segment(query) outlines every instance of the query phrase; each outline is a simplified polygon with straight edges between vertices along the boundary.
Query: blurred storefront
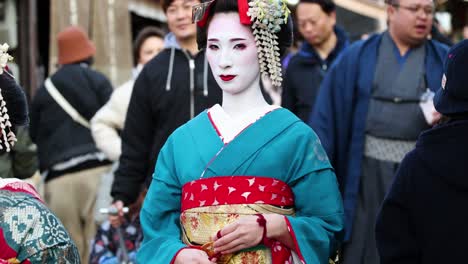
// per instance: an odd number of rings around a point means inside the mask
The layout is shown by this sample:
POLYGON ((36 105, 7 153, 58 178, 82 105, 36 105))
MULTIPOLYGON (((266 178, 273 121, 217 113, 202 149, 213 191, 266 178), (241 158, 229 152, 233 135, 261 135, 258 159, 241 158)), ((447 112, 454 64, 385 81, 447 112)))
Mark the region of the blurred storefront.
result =
POLYGON ((94 68, 104 73, 116 87, 130 78, 132 66, 132 41, 138 31, 145 26, 152 25, 165 29, 165 19, 158 0, 153 0, 4 0, 0 0, 0 43, 7 42, 10 46, 10 50, 15 59, 12 65, 14 72, 27 92, 28 98, 32 96, 37 88, 47 75, 54 72, 57 67, 57 50, 55 38, 56 34, 64 28, 70 25, 79 25, 86 31, 94 42, 97 50, 94 60, 94 68))
POLYGON ((351 39, 354 40, 358 40, 366 35, 381 31, 386 28, 386 16, 385 5, 383 1, 371 0, 335 0, 335 4, 338 6, 337 11, 337 23, 343 27, 348 32, 351 39))

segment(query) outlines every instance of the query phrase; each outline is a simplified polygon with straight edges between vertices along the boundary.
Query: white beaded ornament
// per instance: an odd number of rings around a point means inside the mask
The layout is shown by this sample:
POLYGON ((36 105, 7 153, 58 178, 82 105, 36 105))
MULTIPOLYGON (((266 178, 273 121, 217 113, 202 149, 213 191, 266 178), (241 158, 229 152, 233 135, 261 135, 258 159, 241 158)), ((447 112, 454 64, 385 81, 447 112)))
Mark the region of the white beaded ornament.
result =
POLYGON ((280 87, 282 82, 282 77, 280 55, 280 51, 277 34, 281 29, 281 25, 287 23, 290 13, 285 0, 254 0, 249 3, 249 9, 247 15, 251 18, 253 34, 256 41, 257 50, 261 73, 270 77, 273 86, 280 87))

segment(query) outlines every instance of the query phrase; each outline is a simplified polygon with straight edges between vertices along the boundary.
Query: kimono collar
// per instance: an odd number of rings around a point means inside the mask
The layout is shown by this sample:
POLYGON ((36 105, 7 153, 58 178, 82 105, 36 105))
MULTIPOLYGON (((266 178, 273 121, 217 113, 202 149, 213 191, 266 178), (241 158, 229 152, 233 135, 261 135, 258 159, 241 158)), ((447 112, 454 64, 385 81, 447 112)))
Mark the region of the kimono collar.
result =
POLYGON ((23 183, 25 182, 16 178, 11 178, 1 179, 0 177, 0 189, 2 189, 6 186, 12 184, 19 183, 23 183))
POLYGON ((227 113, 224 110, 219 104, 217 104, 208 110, 208 114, 218 134, 225 144, 230 142, 233 139, 246 128, 250 125, 254 123, 268 113, 280 107, 278 106, 268 105, 266 106, 258 107, 247 112, 242 116, 238 118, 233 118, 227 113))
POLYGON ((10 178, 6 179, 0 179, 0 190, 4 190, 17 193, 25 193, 31 195, 42 202, 42 200, 37 192, 34 187, 30 184, 24 181, 14 178, 10 178))

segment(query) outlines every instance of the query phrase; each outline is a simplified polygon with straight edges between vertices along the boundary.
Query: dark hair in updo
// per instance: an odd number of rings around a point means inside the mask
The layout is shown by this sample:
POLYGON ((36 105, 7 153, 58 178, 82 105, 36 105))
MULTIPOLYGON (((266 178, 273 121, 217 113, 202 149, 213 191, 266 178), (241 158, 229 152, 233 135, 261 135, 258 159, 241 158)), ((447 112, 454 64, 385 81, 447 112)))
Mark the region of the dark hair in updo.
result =
MULTIPOLYGON (((217 13, 226 13, 233 12, 238 13, 238 0, 215 0, 211 5, 208 11, 208 20, 205 26, 201 27, 197 26, 197 43, 199 49, 205 49, 207 42, 207 30, 211 20, 213 16, 217 13)), ((282 24, 280 32, 277 33, 279 46, 280 50, 281 57, 292 44, 293 40, 293 24, 290 16, 289 15, 287 24, 282 24)))
POLYGON ((5 134, 0 133, 0 146, 1 144, 0 154, 6 153, 7 149, 13 147, 13 143, 8 139, 6 137, 10 138, 10 132, 16 133, 16 127, 27 125, 29 119, 28 115, 27 100, 23 88, 18 85, 15 79, 11 74, 8 69, 4 69, 4 72, 0 76, 0 84, 1 94, 3 98, 0 102, 1 117, 4 118, 1 122, 3 126, 2 130, 5 134), (8 120, 11 124, 11 126, 5 124, 8 120))

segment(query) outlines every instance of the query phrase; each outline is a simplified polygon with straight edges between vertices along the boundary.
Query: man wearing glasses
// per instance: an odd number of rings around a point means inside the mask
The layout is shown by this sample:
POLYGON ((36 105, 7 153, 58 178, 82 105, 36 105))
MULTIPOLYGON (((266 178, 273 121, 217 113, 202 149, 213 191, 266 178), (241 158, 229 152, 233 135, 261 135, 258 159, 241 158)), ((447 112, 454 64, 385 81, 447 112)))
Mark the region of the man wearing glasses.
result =
POLYGON ((309 123, 318 135, 336 171, 344 201, 346 224, 346 234, 342 260, 346 264, 356 264, 379 263, 374 231, 376 216, 381 203, 393 180, 394 175, 402 159, 414 146, 420 132, 429 128, 439 120, 440 116, 433 108, 432 99, 433 93, 440 87, 443 59, 447 51, 447 46, 433 40, 428 40, 434 14, 434 2, 430 0, 387 0, 388 30, 350 46, 332 67, 322 83, 309 123))

